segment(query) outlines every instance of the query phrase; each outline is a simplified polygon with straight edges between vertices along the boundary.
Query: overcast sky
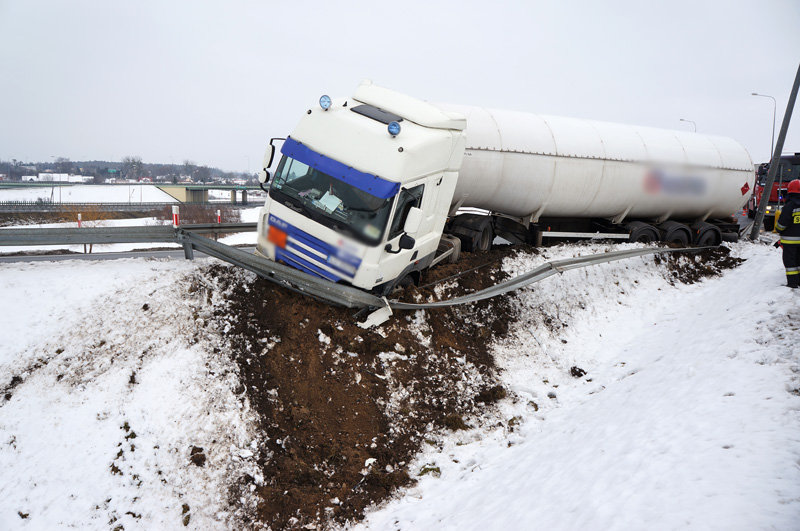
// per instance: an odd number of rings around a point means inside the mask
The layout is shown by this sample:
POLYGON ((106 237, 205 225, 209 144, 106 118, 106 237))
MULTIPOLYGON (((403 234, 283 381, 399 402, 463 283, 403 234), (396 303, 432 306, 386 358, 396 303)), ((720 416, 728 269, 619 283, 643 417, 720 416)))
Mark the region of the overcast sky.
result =
MULTIPOLYGON (((776 139, 800 58, 800 0, 722 1, 454 1, 349 2, 141 1, 137 2, 0 0, 0 160, 46 161, 61 156, 77 160, 118 160, 136 154, 148 162, 182 163, 186 159, 228 170, 256 171, 269 137, 288 135, 306 109, 316 106, 319 95, 350 96, 362 78, 428 100, 686 130, 693 128, 679 118, 695 121, 699 132, 734 137, 748 149, 755 163, 769 159, 773 107, 770 99, 751 96, 754 91, 777 98, 776 139)), ((800 114, 797 110, 783 152, 800 151, 800 114)))

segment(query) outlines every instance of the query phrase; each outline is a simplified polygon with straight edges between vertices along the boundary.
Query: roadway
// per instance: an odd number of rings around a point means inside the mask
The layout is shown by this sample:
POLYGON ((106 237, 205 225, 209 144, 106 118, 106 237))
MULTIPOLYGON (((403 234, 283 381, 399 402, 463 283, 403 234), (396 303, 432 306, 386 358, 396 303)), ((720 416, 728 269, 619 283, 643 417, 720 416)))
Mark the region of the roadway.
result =
MULTIPOLYGON (((18 255, 4 255, 0 254, 0 263, 35 262, 55 262, 69 260, 110 260, 132 258, 184 258, 184 252, 182 248, 168 249, 161 249, 148 250, 146 249, 131 251, 99 253, 40 254, 18 255)), ((207 258, 208 256, 195 248, 194 253, 195 258, 207 258)), ((239 247, 239 249, 252 253, 255 249, 254 246, 239 247)))

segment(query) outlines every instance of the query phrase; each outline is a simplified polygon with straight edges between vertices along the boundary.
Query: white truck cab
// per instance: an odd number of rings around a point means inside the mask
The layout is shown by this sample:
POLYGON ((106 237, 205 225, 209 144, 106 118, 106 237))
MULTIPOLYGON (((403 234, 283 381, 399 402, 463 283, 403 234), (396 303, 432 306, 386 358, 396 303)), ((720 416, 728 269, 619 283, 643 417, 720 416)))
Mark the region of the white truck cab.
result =
MULTIPOLYGON (((360 84, 352 100, 335 100, 322 96, 319 109, 309 110, 281 147, 282 155, 270 184, 268 198, 259 215, 257 254, 289 265, 315 276, 369 290, 386 291, 398 281, 427 267, 436 254, 450 207, 465 149, 465 119, 461 114, 447 112, 420 100, 374 85, 368 81, 360 84)), ((271 161, 274 147, 270 146, 265 157, 266 165, 271 161)), ((265 166, 260 178, 264 182, 270 177, 265 166)))

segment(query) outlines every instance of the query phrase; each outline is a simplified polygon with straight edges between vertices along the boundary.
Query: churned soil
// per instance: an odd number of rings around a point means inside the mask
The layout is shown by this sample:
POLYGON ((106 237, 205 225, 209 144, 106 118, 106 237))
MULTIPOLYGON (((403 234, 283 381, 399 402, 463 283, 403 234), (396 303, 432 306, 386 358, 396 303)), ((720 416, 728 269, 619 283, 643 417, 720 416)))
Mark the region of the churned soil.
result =
MULTIPOLYGON (((493 404, 508 394, 499 381, 490 347, 496 339, 504 337, 517 316, 509 297, 498 297, 472 304, 417 312, 396 312, 392 319, 377 329, 365 330, 355 324, 366 317, 351 309, 332 307, 230 267, 216 265, 207 272, 225 299, 214 306, 213 329, 220 331, 221 349, 237 363, 241 388, 236 390, 258 415, 261 436, 257 457, 260 478, 248 476, 229 493, 234 505, 241 490, 253 491, 260 501, 244 527, 277 529, 322 528, 362 519, 366 507, 386 499, 399 487, 410 486, 422 471, 411 470, 410 464, 424 442, 434 440, 438 431, 467 429, 493 410, 493 404)), ((539 250, 524 246, 505 246, 481 253, 465 253, 457 264, 443 264, 425 273, 419 284, 391 294, 390 298, 412 302, 439 300, 474 292, 507 279, 501 268, 503 258, 521 252, 534 255, 539 250)), ((695 253, 656 255, 656 264, 665 263, 669 281, 691 283, 736 266, 742 261, 730 256, 727 247, 695 253)), ((573 377, 584 373, 582 368, 572 367, 573 377)))
POLYGON ((679 253, 669 253, 655 256, 655 264, 666 262, 668 280, 673 284, 679 282, 686 284, 693 284, 703 279, 718 276, 725 270, 735 268, 745 260, 731 255, 729 248, 722 246, 710 249, 705 249, 699 252, 679 253))
MULTIPOLYGON (((259 415, 263 440, 258 459, 264 481, 248 477, 240 488, 253 489, 261 499, 256 513, 247 525, 286 529, 299 528, 312 524, 322 529, 330 524, 362 519, 364 508, 389 496, 396 488, 414 483, 409 464, 432 431, 462 429, 506 393, 498 382, 490 347, 493 341, 507 333, 514 309, 503 297, 470 305, 419 312, 397 312, 389 322, 374 330, 364 330, 355 324, 366 316, 355 316, 355 310, 333 307, 227 267, 214 265, 208 273, 226 294, 226 301, 217 307, 215 317, 227 350, 238 366, 243 396, 259 415)), ((458 265, 438 267, 421 279, 422 288, 410 287, 391 296, 405 301, 444 295, 436 281, 446 280, 448 294, 461 294, 487 287, 506 278, 500 269, 503 257, 517 251, 507 247, 487 252, 464 254, 458 265), (470 271, 455 279, 447 277, 464 270, 470 271)))

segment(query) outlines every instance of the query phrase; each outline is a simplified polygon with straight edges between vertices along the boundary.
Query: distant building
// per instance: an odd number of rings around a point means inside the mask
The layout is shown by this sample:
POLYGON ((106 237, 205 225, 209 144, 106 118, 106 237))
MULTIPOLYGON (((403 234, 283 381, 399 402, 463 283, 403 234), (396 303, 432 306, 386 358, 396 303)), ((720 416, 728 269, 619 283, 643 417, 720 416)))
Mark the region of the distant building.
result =
POLYGON ((74 175, 63 173, 53 173, 43 172, 38 174, 38 176, 27 176, 22 179, 28 181, 51 182, 85 183, 93 180, 93 176, 74 175))

